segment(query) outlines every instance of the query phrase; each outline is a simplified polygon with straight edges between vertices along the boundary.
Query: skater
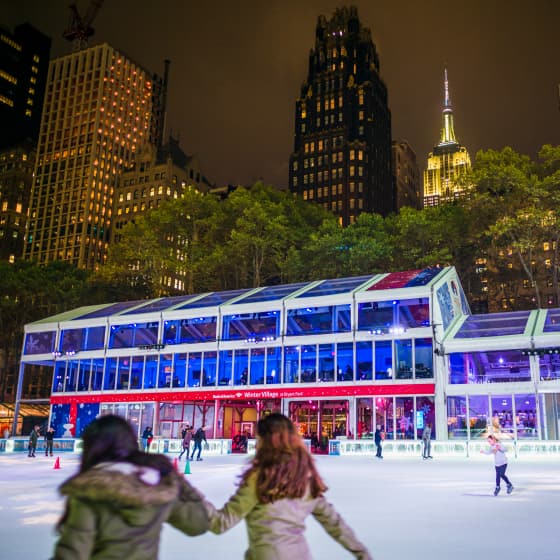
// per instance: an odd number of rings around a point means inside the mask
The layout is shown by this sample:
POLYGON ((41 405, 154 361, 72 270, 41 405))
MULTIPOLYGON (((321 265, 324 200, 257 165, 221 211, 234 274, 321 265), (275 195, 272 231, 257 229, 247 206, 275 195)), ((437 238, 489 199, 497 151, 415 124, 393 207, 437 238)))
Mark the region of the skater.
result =
POLYGON ((191 462, 194 458, 195 453, 198 449, 197 461, 202 461, 201 455, 202 447, 202 441, 207 442, 205 431, 207 430, 207 426, 203 426, 198 428, 198 429, 193 436, 194 445, 191 457, 191 462))
POLYGON ((126 420, 119 416, 107 415, 94 420, 83 433, 83 453, 79 472, 63 483, 59 491, 67 498, 65 511, 57 526, 59 535, 52 560, 71 560, 91 558, 123 558, 138 560, 153 560, 157 558, 161 529, 165 521, 189 536, 202 535, 209 527, 209 519, 203 498, 183 477, 177 473, 168 459, 161 454, 149 454, 139 450, 136 434, 126 420))
POLYGON ((501 490, 500 483, 502 478, 507 485, 507 494, 511 494, 514 488, 512 484, 506 475, 507 463, 508 461, 504 447, 494 435, 490 434, 487 438, 490 448, 486 451, 481 448, 481 453, 487 455, 494 454, 494 458, 496 475, 496 486, 494 490, 494 496, 497 496, 501 490))
POLYGON ((179 456, 179 461, 185 452, 186 452, 187 461, 189 459, 190 449, 190 443, 193 436, 191 427, 187 425, 185 429, 182 432, 182 438, 183 436, 182 445, 182 450, 179 456))
POLYGON ((431 424, 427 423, 425 426, 422 434, 423 450, 423 459, 432 459, 431 452, 431 424))
POLYGON ((35 425, 29 436, 28 451, 28 457, 35 457, 36 447, 37 449, 37 444, 40 433, 40 427, 37 425, 35 425))
POLYGON ((49 456, 49 452, 51 457, 53 456, 53 451, 54 435, 55 431, 53 427, 49 427, 45 433, 45 456, 49 456))
POLYGON ((381 429, 381 425, 377 425, 376 430, 374 434, 374 440, 377 450, 376 457, 380 459, 383 459, 382 452, 382 442, 384 438, 384 433, 381 429))
POLYGON ((324 496, 327 487, 318 473, 314 462, 292 422, 282 414, 272 413, 260 420, 257 425, 258 436, 256 454, 241 478, 237 491, 221 509, 217 510, 208 504, 211 520, 211 531, 219 535, 245 519, 249 538, 249 548, 244 557, 254 560, 311 560, 311 554, 304 535, 306 517, 311 513, 330 536, 360 560, 372 560, 368 550, 356 537, 351 529, 324 496))
POLYGON ((149 452, 149 447, 153 438, 152 428, 150 427, 146 427, 142 435, 143 449, 145 452, 149 452))

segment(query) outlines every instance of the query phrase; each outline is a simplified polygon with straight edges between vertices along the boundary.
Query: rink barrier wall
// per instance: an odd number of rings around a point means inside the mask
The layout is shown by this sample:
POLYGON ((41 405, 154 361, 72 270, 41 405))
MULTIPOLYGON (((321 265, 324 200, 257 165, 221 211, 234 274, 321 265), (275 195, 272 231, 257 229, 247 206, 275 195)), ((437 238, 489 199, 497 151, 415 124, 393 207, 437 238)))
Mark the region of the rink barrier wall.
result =
MULTIPOLYGON (((488 450, 488 445, 485 440, 467 441, 450 440, 446 441, 431 440, 431 452, 434 457, 442 457, 472 458, 479 457, 481 450, 488 450)), ((510 457, 549 457, 560 458, 560 441, 501 441, 510 457)), ((371 439, 355 440, 336 439, 329 441, 328 454, 334 456, 373 456, 377 453, 375 444, 371 439)), ((423 445, 421 440, 384 440, 383 445, 383 455, 409 457, 422 456, 423 445)), ((153 453, 178 454, 182 452, 182 439, 155 438, 151 443, 149 451, 153 453)), ((220 456, 232 453, 232 439, 209 439, 203 446, 202 454, 208 456, 220 456)), ((28 437, 0 438, 0 453, 22 453, 28 450, 28 437)), ((82 453, 82 440, 73 438, 56 438, 53 447, 55 453, 82 453)), ((247 454, 254 454, 256 439, 248 439, 247 454)), ((37 446, 37 453, 45 453, 45 441, 40 439, 37 446)), ((311 451, 311 442, 305 438, 304 442, 307 448, 311 451)))

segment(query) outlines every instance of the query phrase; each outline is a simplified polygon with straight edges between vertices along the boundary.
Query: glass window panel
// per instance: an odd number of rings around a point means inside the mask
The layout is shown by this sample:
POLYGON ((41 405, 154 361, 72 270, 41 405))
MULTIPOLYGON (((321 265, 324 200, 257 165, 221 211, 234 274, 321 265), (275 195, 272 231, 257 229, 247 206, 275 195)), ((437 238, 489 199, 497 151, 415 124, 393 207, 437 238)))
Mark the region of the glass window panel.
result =
POLYGON ((498 313, 468 316, 467 318, 455 336, 455 338, 476 338, 494 336, 505 336, 510 335, 523 334, 529 317, 530 311, 516 311, 518 312, 498 313))
POLYGON ((280 311, 269 311, 265 312, 237 315, 228 315, 223 317, 223 329, 222 338, 225 340, 244 340, 246 339, 259 341, 275 339, 279 335, 280 315, 280 311))
POLYGON ((551 380, 560 379, 560 354, 552 353, 554 354, 546 354, 539 356, 539 360, 540 380, 551 380))
POLYGON ((112 325, 109 342, 109 348, 126 348, 157 345, 158 341, 158 334, 159 322, 150 322, 148 323, 140 323, 117 325, 112 325))
POLYGON ((293 336, 338 332, 347 332, 351 331, 350 313, 350 305, 311 307, 296 309, 289 309, 287 316, 287 334, 293 336))
POLYGON ((137 436, 140 437, 141 433, 140 429, 141 421, 141 406, 138 402, 134 404, 130 404, 128 408, 128 420, 137 436))
POLYGON ((549 309, 547 313, 543 330, 544 333, 553 332, 560 332, 560 309, 549 309))
POLYGON ((334 381, 335 353, 335 344, 319 344, 319 381, 327 382, 334 381))
POLYGON ((187 360, 187 355, 184 353, 174 354, 174 386, 179 387, 185 387, 186 380, 187 360))
POLYGON ((448 435, 449 439, 467 439, 467 400, 465 396, 455 396, 451 397, 447 397, 447 415, 448 435))
POLYGON ((80 360, 79 367, 78 378, 77 391, 88 391, 89 389, 91 369, 91 359, 84 360, 80 360))
POLYGON ((310 297, 330 295, 349 292, 354 290, 366 282, 371 280, 372 276, 363 276, 359 277, 342 278, 331 280, 325 280, 318 285, 311 289, 306 291, 296 297, 310 297))
POLYGON ((173 379, 174 375, 173 374, 172 354, 164 354, 160 356, 159 360, 158 375, 158 387, 169 388, 174 386, 173 379))
POLYGON ((233 305, 277 300, 282 299, 295 292, 309 283, 307 282, 293 284, 276 286, 266 287, 257 292, 239 299, 233 305))
POLYGON ((233 350, 228 350, 226 351, 220 351, 219 370, 218 385, 232 385, 233 365, 233 350))
POLYGON ((371 380, 373 375, 373 345, 371 341, 362 341, 356 343, 356 356, 357 378, 359 380, 371 380))
POLYGON ((53 392, 64 392, 64 384, 66 365, 66 361, 56 361, 55 363, 53 381, 53 392))
POLYGON ((56 336, 56 330, 51 332, 43 332, 27 333, 25 339, 24 354, 33 355, 47 353, 52 353, 55 349, 54 345, 56 336))
POLYGON ((131 371, 131 380, 130 385, 131 389, 140 389, 142 386, 143 377, 144 369, 144 356, 135 356, 132 358, 131 371))
POLYGON ((396 397, 395 400, 396 424, 397 428, 396 435, 396 439, 414 439, 414 401, 413 397, 396 397))
POLYGON ((248 381, 249 369, 248 371, 249 363, 249 351, 246 349, 239 350, 239 349, 234 352, 235 357, 234 360, 233 385, 247 385, 248 381))
POLYGON ((516 430, 517 439, 539 438, 536 406, 536 399, 535 394, 515 394, 516 430))
POLYGON ((373 417, 373 398, 356 398, 357 422, 357 426, 356 431, 357 439, 373 439, 374 430, 373 417))
POLYGON ((204 307, 212 307, 221 305, 225 303, 229 300, 233 299, 251 290, 247 289, 240 289, 238 290, 234 290, 222 292, 217 292, 205 295, 205 296, 199 299, 183 305, 176 306, 175 309, 192 309, 204 307))
POLYGON ((281 347, 273 347, 271 348, 267 348, 266 371, 266 384, 276 384, 281 382, 281 347))
POLYGON ((376 380, 387 379, 393 379, 392 352, 392 345, 391 341, 375 341, 375 369, 376 373, 375 376, 376 380))
POLYGON ((118 366, 117 389, 129 389, 130 381, 130 372, 131 358, 127 356, 128 357, 119 357, 118 362, 118 366))
POLYGON ((484 394, 479 396, 469 396, 468 407, 469 414, 470 434, 470 439, 481 439, 486 437, 489 425, 488 397, 484 394))
POLYGON ((337 344, 337 351, 336 355, 337 359, 337 381, 351 381, 354 379, 353 352, 353 343, 341 343, 337 344))
POLYGON ((202 352, 190 352, 188 355, 188 387, 197 387, 201 385, 211 385, 215 384, 215 376, 213 381, 211 384, 205 369, 202 369, 202 352), (205 380, 208 383, 204 383, 205 380))
POLYGON ((104 368, 104 358, 94 359, 92 361, 91 386, 92 391, 98 391, 102 389, 102 384, 104 368))
POLYGON ((396 379, 412 379, 412 339, 407 339, 405 340, 395 340, 395 350, 396 372, 396 379))
POLYGON ((217 351, 210 351, 208 352, 204 352, 203 357, 204 358, 203 365, 203 385, 208 386, 215 385, 217 377, 217 351))
POLYGON ((157 376, 158 370, 158 355, 147 355, 146 358, 144 377, 144 389, 151 389, 156 387, 157 376))
POLYGON ((296 346, 289 346, 284 348, 284 383, 299 383, 299 361, 300 347, 296 346))
POLYGON ((117 358, 107 358, 106 360, 104 376, 103 389, 106 390, 114 390, 116 383, 117 358))
POLYGON ((139 433, 139 437, 146 427, 152 427, 152 429, 154 425, 154 421, 155 403, 140 403, 141 411, 141 424, 139 433))
POLYGON ((250 383, 253 385, 263 384, 265 375, 265 366, 266 348, 252 348, 250 352, 250 383))
POLYGON ((415 377, 418 379, 433 378, 433 355, 432 338, 421 338, 414 340, 415 362, 415 377))
POLYGON ((216 341, 216 334, 217 316, 209 316, 207 317, 203 317, 184 319, 180 321, 180 329, 178 343, 190 343, 212 341, 216 341))
POLYGON ((315 382, 317 378, 317 349, 316 345, 306 345, 301 347, 301 382, 309 383, 310 382, 315 382))
POLYGON ((393 397, 377 397, 375 400, 376 424, 385 434, 385 439, 394 439, 395 433, 394 435, 393 422, 394 414, 393 397))
POLYGON ((539 395, 539 410, 542 433, 542 438, 545 440, 560 440, 560 392, 556 393, 547 393, 539 395))
POLYGON ((404 328, 416 328, 428 326, 430 325, 430 321, 429 298, 419 298, 417 299, 402 300, 397 304, 398 320, 398 324, 404 328))
POLYGON ((163 344, 177 344, 179 335, 180 327, 180 321, 164 321, 163 334, 163 344))
POLYGON ((514 416, 511 395, 495 396, 494 394, 491 398, 492 419, 490 431, 500 439, 513 439, 514 429, 514 416))
POLYGON ((102 317, 106 317, 120 313, 126 309, 131 309, 136 306, 141 304, 145 304, 147 302, 144 300, 139 300, 135 301, 122 302, 106 305, 101 308, 91 312, 75 317, 75 319, 81 319, 102 317))
POLYGON ((416 415, 415 419, 416 423, 417 439, 421 439, 424 428, 429 423, 431 427, 431 439, 437 439, 435 419, 435 402, 434 397, 428 396, 418 396, 416 399, 416 415))
POLYGON ((102 349, 104 346, 105 327, 95 327, 76 329, 66 329, 61 331, 59 350, 62 354, 69 354, 84 350, 89 350, 102 349))

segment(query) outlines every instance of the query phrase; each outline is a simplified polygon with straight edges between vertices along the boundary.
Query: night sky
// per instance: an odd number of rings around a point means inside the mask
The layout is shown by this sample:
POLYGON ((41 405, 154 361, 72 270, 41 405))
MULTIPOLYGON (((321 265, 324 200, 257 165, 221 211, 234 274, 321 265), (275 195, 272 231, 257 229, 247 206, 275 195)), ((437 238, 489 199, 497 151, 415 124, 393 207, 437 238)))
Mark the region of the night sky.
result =
MULTIPOLYGON (((341 0, 240 0, 236 2, 177 0, 106 0, 94 22, 96 33, 90 44, 108 42, 148 70, 163 75, 164 59, 171 59, 167 123, 187 153, 196 154, 208 179, 215 184, 251 184, 258 179, 281 188, 288 184, 288 159, 293 147, 295 100, 307 75, 308 52, 313 47, 317 17, 323 13, 329 20, 341 0)), ((458 140, 469 149, 472 160, 479 149, 501 149, 505 144, 533 157, 543 143, 560 144, 560 115, 558 93, 560 79, 558 26, 560 19, 560 0, 465 0, 461 3, 438 0, 354 0, 362 24, 370 28, 380 57, 381 75, 388 89, 393 139, 407 139, 416 151, 421 171, 425 166, 427 154, 438 141, 443 97, 443 67, 447 65, 458 140)), ((0 22, 9 28, 27 21, 53 38, 52 57, 71 52, 71 45, 61 37, 68 24, 70 0, 1 0, 0 22)), ((81 14, 85 12, 90 0, 76 1, 81 14)))

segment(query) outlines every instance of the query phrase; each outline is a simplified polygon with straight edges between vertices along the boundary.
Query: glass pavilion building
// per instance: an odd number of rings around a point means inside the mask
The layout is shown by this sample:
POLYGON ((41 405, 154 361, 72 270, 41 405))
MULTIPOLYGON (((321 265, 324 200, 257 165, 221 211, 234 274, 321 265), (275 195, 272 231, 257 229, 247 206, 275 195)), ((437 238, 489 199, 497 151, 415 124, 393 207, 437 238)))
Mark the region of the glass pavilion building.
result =
POLYGON ((148 424, 162 440, 178 438, 183 424, 208 425, 207 437, 231 441, 238 434, 254 435, 257 419, 268 411, 281 411, 291 417, 316 451, 326 451, 330 439, 357 442, 370 439, 379 424, 389 440, 419 440, 425 424, 432 424, 432 437, 438 440, 469 441, 483 438, 490 430, 518 440, 560 439, 560 309, 472 316, 454 267, 447 267, 239 290, 83 307, 26 326, 18 387, 36 366, 52 368, 51 422, 58 437, 79 437, 84 427, 99 414, 116 413, 129 419, 140 433, 148 424))

